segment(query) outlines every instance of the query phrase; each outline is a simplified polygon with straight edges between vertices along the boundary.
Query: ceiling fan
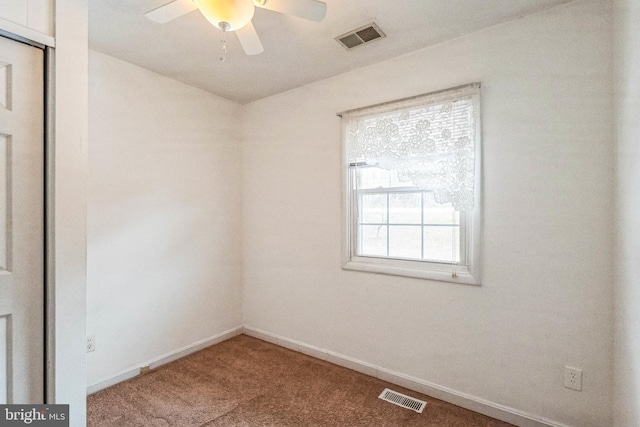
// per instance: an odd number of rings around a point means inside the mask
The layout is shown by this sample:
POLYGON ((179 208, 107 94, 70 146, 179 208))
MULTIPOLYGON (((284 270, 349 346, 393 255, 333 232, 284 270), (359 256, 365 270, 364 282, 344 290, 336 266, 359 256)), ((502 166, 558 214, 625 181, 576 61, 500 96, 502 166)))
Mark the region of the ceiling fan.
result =
MULTIPOLYGON (((230 31, 235 32, 245 53, 250 56, 262 53, 264 49, 251 20, 257 7, 314 21, 321 22, 326 15, 326 3, 318 0, 176 0, 145 13, 145 17, 156 23, 165 23, 198 9, 211 24, 220 29, 225 33, 230 31)), ((225 40, 223 34, 223 54, 220 59, 224 60, 226 49, 225 40)))

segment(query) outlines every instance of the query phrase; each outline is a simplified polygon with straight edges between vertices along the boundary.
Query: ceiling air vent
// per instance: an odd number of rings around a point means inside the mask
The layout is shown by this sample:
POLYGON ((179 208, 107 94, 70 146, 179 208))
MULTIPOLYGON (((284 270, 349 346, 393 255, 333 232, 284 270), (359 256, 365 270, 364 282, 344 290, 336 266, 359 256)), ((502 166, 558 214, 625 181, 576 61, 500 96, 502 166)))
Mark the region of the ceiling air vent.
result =
POLYGON ((340 44, 348 50, 365 44, 373 41, 381 39, 386 37, 384 33, 379 28, 375 23, 372 23, 351 31, 335 38, 340 44))

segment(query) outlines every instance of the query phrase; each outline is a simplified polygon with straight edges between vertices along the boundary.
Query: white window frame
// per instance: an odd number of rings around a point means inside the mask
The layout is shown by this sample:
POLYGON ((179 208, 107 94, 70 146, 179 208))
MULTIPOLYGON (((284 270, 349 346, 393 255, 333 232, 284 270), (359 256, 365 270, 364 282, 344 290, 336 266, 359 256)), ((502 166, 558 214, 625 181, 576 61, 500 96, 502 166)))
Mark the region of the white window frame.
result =
MULTIPOLYGON (((480 111, 477 111, 476 135, 475 180, 475 202, 473 211, 460 212, 461 256, 461 264, 441 263, 417 260, 410 260, 371 256, 362 256, 357 254, 357 230, 358 226, 357 193, 354 189, 355 169, 350 165, 347 157, 346 134, 346 128, 344 119, 342 125, 342 190, 343 196, 342 269, 432 280, 472 285, 480 285, 481 259, 480 249, 481 229, 481 140, 480 111)), ((400 103, 417 97, 413 97, 388 103, 400 103)), ((338 113, 339 117, 349 112, 338 113)), ((427 96, 432 94, 425 94, 418 97, 427 96)), ((366 108, 374 108, 378 105, 366 108)))

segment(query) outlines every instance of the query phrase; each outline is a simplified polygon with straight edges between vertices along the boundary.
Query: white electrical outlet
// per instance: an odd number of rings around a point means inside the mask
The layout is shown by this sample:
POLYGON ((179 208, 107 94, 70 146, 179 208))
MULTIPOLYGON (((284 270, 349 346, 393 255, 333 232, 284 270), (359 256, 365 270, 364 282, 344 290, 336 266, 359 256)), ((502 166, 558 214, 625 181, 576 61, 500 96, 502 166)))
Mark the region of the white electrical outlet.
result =
POLYGON ((565 374, 564 383, 565 387, 571 389, 579 391, 583 390, 582 389, 582 370, 575 368, 565 366, 565 374))
POLYGON ((96 350, 96 339, 95 335, 92 335, 87 337, 87 353, 90 352, 92 352, 96 350))

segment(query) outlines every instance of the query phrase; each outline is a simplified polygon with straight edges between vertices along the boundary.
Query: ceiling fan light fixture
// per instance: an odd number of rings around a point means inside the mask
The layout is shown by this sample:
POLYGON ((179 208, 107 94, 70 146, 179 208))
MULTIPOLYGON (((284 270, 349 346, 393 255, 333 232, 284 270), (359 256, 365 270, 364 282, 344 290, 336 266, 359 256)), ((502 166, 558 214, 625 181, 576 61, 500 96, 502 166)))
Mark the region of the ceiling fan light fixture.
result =
POLYGON ((204 17, 213 25, 218 28, 228 31, 235 31, 245 26, 253 17, 255 11, 255 7, 252 1, 248 0, 193 0, 204 17))
POLYGON ((281 13, 316 22, 320 22, 326 17, 327 7, 326 2, 319 0, 173 0, 164 5, 145 13, 145 17, 154 22, 162 24, 171 21, 197 9, 212 25, 222 30, 222 51, 221 60, 225 61, 227 49, 225 36, 227 32, 234 32, 246 55, 256 55, 261 53, 265 50, 251 21, 254 15, 256 6, 271 11, 281 13))

